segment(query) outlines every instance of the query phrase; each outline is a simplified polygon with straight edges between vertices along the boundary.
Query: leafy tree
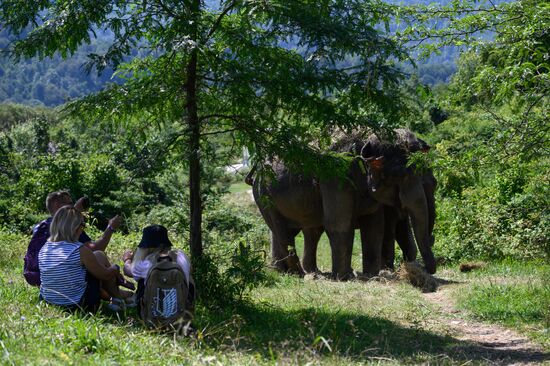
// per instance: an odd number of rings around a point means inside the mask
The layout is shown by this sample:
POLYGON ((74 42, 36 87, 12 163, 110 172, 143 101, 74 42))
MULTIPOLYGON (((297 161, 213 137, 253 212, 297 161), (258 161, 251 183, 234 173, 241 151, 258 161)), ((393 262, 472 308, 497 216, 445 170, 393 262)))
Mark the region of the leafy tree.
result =
POLYGON ((501 126, 501 132, 494 140, 500 157, 522 156, 528 160, 539 153, 548 156, 550 129, 548 120, 550 81, 550 64, 548 51, 550 47, 550 2, 537 0, 499 1, 470 1, 454 1, 445 6, 435 5, 412 7, 409 13, 413 22, 422 21, 399 34, 417 46, 423 46, 426 52, 432 52, 449 45, 469 46, 470 50, 462 57, 458 72, 450 86, 451 101, 470 107, 475 105, 490 113, 501 126), (428 22, 434 23, 434 19, 445 26, 433 28, 428 27, 428 22), (505 105, 504 113, 498 112, 505 105))
POLYGON ((414 7, 409 14, 416 24, 400 34, 415 45, 423 47, 428 53, 448 45, 467 46, 448 89, 446 99, 453 113, 449 121, 439 126, 429 139, 436 145, 440 157, 436 163, 439 185, 438 223, 436 233, 440 247, 448 258, 456 260, 467 258, 549 258, 548 235, 548 178, 550 125, 548 121, 548 111, 550 83, 548 50, 550 45, 550 3, 546 1, 523 0, 513 1, 490 1, 454 1, 447 6, 435 5, 414 7))
POLYGON ((400 109, 397 86, 401 75, 392 62, 404 60, 407 54, 400 46, 382 33, 380 24, 385 22, 386 30, 394 8, 379 1, 337 0, 229 0, 204 2, 199 0, 99 1, 81 0, 47 1, 5 0, 0 4, 0 22, 20 38, 12 44, 11 50, 16 60, 32 57, 72 56, 102 29, 111 32, 110 43, 105 53, 91 53, 87 66, 100 71, 109 66, 117 68, 117 75, 126 81, 121 85, 111 85, 102 91, 71 104, 68 109, 91 117, 104 116, 120 120, 136 115, 148 117, 150 123, 165 126, 179 120, 173 131, 173 142, 185 147, 190 182, 191 254, 196 257, 202 254, 201 225, 202 200, 200 193, 201 163, 201 141, 210 134, 230 131, 239 143, 247 145, 259 160, 276 155, 290 161, 300 161, 306 167, 314 165, 315 159, 308 156, 308 143, 328 126, 351 127, 381 124, 385 126, 398 122, 400 109))

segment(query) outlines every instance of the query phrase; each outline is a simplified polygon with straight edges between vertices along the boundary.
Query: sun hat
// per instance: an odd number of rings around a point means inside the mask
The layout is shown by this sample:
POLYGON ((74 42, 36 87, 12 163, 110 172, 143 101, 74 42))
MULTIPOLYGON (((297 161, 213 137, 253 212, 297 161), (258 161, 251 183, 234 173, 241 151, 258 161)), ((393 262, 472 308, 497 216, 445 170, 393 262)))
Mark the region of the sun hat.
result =
POLYGON ((168 233, 166 228, 161 225, 151 225, 144 228, 142 234, 142 238, 138 246, 140 248, 148 248, 171 247, 172 244, 168 237, 168 233))

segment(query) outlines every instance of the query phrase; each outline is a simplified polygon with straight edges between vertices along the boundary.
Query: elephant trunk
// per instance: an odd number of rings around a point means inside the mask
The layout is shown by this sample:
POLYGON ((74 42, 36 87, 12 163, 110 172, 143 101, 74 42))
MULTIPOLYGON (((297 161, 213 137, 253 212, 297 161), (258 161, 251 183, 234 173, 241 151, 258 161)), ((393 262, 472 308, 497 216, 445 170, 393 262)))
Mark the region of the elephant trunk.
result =
POLYGON ((428 204, 421 180, 417 177, 413 177, 400 186, 400 199, 404 209, 406 210, 410 217, 417 244, 425 265, 427 272, 432 274, 436 272, 436 262, 432 250, 432 245, 428 204))

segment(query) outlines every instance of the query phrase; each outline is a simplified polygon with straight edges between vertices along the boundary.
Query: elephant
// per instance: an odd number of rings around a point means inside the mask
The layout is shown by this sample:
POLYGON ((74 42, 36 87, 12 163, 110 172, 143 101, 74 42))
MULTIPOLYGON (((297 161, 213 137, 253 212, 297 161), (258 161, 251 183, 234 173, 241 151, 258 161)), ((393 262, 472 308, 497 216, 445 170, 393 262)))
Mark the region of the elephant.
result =
MULTIPOLYGON (((382 264, 386 269, 394 270, 395 248, 395 240, 403 252, 403 259, 408 262, 416 260, 417 250, 416 244, 409 223, 409 216, 403 210, 393 207, 385 205, 384 208, 385 221, 383 246, 382 247, 382 264)), ((430 234, 430 245, 433 246, 435 239, 432 233, 434 227, 436 214, 435 207, 435 191, 437 182, 431 170, 422 175, 422 181, 428 209, 428 231, 430 234)))
POLYGON ((407 261, 415 260, 416 250, 408 225, 408 220, 410 216, 413 231, 427 271, 432 274, 436 272, 436 265, 432 250, 434 241, 433 232, 435 221, 435 199, 434 194, 437 183, 433 173, 430 169, 422 173, 416 173, 415 167, 407 167, 407 156, 411 153, 419 151, 427 152, 430 148, 426 142, 414 135, 411 131, 404 129, 397 129, 393 140, 384 139, 374 134, 370 135, 362 149, 361 154, 370 165, 372 195, 376 200, 385 204, 385 218, 386 222, 382 255, 382 263, 387 267, 393 269, 394 253, 394 240, 397 239, 407 261))
MULTIPOLYGON (((394 148, 371 137, 366 142, 357 137, 338 141, 331 150, 350 153, 355 156, 344 180, 337 177, 320 180, 314 177, 290 172, 282 162, 276 161, 270 164, 274 174, 270 177, 260 175, 253 179, 254 168, 245 180, 252 185, 255 200, 265 221, 272 231, 272 257, 274 266, 280 270, 303 274, 304 269, 308 272, 316 270, 316 249, 321 234, 326 231, 330 241, 332 256, 332 275, 338 279, 346 279, 352 276, 351 255, 355 227, 360 229, 363 254, 363 273, 376 276, 381 267, 383 231, 386 207, 403 209, 413 217, 413 226, 428 225, 427 203, 418 177, 406 168, 406 157, 403 149, 394 148), (303 269, 295 259, 293 249, 295 237, 301 229, 304 234, 304 246, 303 269), (373 152, 380 154, 375 157, 368 155, 373 152), (411 181, 412 187, 406 186, 411 181), (395 167, 395 163, 403 165, 395 167)), ((436 272, 431 247, 421 249, 428 271, 436 272)), ((412 257, 416 258, 416 248, 407 237, 407 252, 412 257)), ((417 227, 414 234, 423 235, 428 232, 428 227, 417 227)), ((396 230, 398 242, 406 240, 399 240, 408 229, 396 230)))
POLYGON ((316 254, 317 244, 322 233, 326 231, 330 241, 332 258, 332 275, 337 279, 344 280, 352 277, 351 258, 355 228, 360 228, 363 236, 368 237, 363 247, 368 259, 363 262, 363 271, 374 275, 379 273, 383 232, 377 229, 383 225, 383 209, 381 204, 373 200, 367 192, 366 175, 362 173, 358 163, 354 162, 348 172, 348 177, 353 184, 335 177, 320 181, 314 177, 292 173, 281 161, 274 161, 271 165, 274 174, 271 179, 266 175, 257 175, 253 182, 253 195, 262 215, 272 234, 271 242, 273 264, 277 269, 302 274, 303 270, 293 258, 293 250, 288 250, 289 245, 292 249, 295 244, 295 236, 302 230, 304 234, 304 249, 303 266, 308 273, 316 268, 316 254))

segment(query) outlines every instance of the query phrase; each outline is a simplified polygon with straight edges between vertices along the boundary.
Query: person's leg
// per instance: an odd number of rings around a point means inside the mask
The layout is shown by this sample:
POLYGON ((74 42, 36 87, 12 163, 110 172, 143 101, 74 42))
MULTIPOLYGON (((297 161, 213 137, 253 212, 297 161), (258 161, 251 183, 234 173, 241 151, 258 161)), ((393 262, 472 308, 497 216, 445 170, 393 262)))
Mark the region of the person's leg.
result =
POLYGON ((95 312, 99 308, 101 297, 100 293, 101 289, 101 282, 89 272, 86 270, 86 281, 87 285, 83 297, 78 305, 86 311, 95 312))
MULTIPOLYGON (((113 277, 113 279, 105 281, 101 281, 101 287, 112 297, 121 298, 125 298, 130 297, 133 293, 129 291, 120 290, 118 286, 117 279, 113 277)), ((112 266, 104 252, 100 251, 95 251, 94 254, 97 258, 98 262, 106 267, 112 266)))

